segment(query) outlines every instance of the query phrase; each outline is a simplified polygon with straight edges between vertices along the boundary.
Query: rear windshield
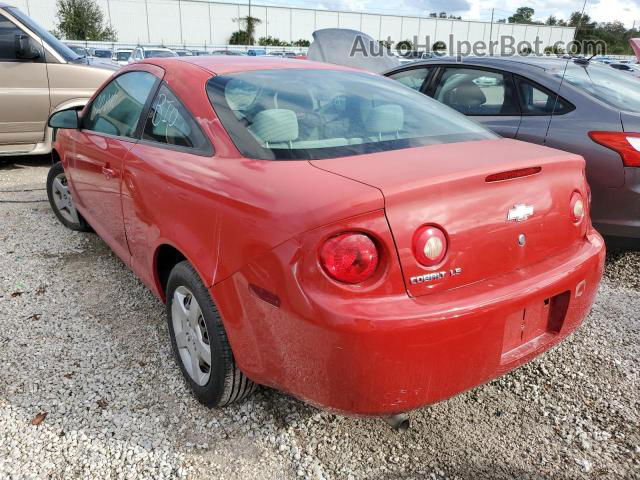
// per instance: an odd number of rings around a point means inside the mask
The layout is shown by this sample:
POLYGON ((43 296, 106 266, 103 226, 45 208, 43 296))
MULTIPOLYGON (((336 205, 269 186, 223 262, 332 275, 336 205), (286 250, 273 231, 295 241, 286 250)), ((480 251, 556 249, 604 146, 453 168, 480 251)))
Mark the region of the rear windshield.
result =
POLYGON ((206 83, 209 99, 239 151, 247 158, 274 160, 331 158, 402 149, 426 145, 498 138, 480 125, 440 103, 384 77, 365 73, 323 70, 283 69, 246 72, 213 77, 206 83))
MULTIPOLYGON (((640 81, 631 75, 616 70, 610 67, 595 65, 585 66, 569 65, 566 71, 565 80, 574 86, 609 105, 620 110, 640 113, 640 81)), ((552 72, 557 76, 562 77, 563 70, 552 72)))
POLYGON ((116 55, 116 59, 119 61, 125 61, 129 59, 131 55, 131 52, 117 52, 116 55))

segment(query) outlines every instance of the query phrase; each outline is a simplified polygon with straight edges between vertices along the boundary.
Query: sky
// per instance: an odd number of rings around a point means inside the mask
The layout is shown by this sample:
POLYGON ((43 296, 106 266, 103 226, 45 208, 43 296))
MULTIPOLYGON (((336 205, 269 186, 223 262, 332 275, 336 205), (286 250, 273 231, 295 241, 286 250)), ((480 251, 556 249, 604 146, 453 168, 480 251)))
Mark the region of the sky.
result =
MULTIPOLYGON (((430 12, 439 12, 443 11, 470 20, 484 20, 489 21, 491 17, 491 9, 495 8, 495 19, 508 18, 519 6, 529 6, 535 9, 534 19, 543 21, 550 15, 567 20, 572 11, 581 11, 585 0, 566 0, 561 2, 548 0, 393 0, 387 3, 371 0, 256 0, 255 4, 264 3, 315 8, 335 9, 353 11, 368 11, 374 13, 383 13, 427 16, 430 12)), ((624 23, 627 28, 631 28, 635 21, 636 25, 640 25, 640 0, 587 0, 585 11, 593 20, 601 22, 610 22, 618 20, 624 23)))

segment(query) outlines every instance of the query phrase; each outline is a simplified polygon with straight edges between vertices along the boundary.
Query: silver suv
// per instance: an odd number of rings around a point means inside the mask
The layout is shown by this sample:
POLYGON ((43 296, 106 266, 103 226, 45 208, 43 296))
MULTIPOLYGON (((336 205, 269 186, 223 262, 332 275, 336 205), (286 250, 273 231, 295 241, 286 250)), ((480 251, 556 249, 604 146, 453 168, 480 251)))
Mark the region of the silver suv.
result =
POLYGON ((0 3, 0 155, 31 154, 43 154, 51 152, 52 131, 47 126, 47 119, 52 112, 69 108, 84 106, 93 93, 118 67, 112 64, 102 63, 99 59, 84 57, 75 53, 46 30, 15 7, 0 3))

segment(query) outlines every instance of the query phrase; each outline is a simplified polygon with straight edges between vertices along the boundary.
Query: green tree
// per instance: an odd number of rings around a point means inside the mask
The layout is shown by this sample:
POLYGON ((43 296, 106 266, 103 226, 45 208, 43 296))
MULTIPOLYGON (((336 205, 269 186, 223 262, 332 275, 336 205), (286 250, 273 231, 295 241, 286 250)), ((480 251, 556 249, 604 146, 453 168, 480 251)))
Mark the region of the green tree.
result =
POLYGON ((404 53, 408 53, 412 51, 413 51, 413 44, 411 41, 407 40, 401 40, 403 41, 398 42, 395 47, 398 52, 404 53))
POLYGON ((55 34, 65 39, 78 40, 111 41, 117 41, 117 33, 110 25, 106 25, 104 21, 104 15, 100 7, 95 0, 57 0, 57 15, 58 20, 55 34))
POLYGON ((508 22, 511 23, 529 24, 533 23, 533 16, 535 12, 533 8, 529 7, 519 7, 516 11, 512 16, 508 17, 508 22))
POLYGON ((258 44, 261 46, 289 46, 291 45, 287 42, 271 36, 267 36, 265 37, 260 37, 258 40, 258 44))
POLYGON ((309 47, 311 43, 309 40, 304 39, 300 39, 293 42, 293 46, 302 47, 309 47))
POLYGON ((232 34, 230 38, 229 43, 233 45, 253 45, 255 42, 255 27, 263 21, 256 17, 247 16, 234 19, 241 27, 240 29, 232 34))

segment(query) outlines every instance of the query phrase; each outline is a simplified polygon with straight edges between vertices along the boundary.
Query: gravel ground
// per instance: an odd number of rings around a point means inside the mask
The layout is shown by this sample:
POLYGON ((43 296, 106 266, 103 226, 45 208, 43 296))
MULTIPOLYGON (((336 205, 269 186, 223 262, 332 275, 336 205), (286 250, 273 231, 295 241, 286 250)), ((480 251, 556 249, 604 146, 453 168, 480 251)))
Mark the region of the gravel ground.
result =
POLYGON ((264 389, 245 403, 218 411, 200 406, 188 392, 171 355, 163 307, 95 235, 70 232, 57 222, 46 202, 43 187, 48 166, 43 160, 1 165, 0 171, 0 478, 76 478, 383 479, 640 478, 640 252, 609 255, 606 275, 593 311, 581 329, 557 348, 516 371, 454 399, 412 413, 411 431, 399 435, 378 419, 348 418, 321 412, 276 391, 264 389))

